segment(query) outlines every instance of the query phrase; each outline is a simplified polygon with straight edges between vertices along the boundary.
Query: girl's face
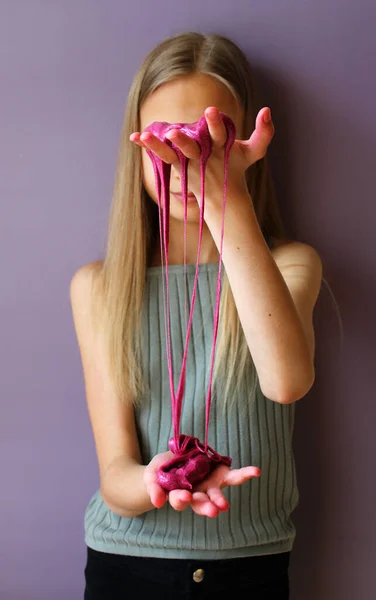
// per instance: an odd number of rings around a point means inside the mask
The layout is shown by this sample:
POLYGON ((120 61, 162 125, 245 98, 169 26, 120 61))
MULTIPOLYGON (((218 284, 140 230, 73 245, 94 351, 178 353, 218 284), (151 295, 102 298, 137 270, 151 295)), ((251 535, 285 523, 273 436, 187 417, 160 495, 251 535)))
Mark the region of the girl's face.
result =
MULTIPOLYGON (((207 75, 199 74, 200 75, 185 76, 162 85, 146 99, 140 110, 140 133, 144 131, 146 127, 155 121, 174 123, 192 123, 198 121, 204 114, 205 109, 210 106, 214 106, 229 116, 235 123, 238 139, 242 138, 243 111, 239 106, 236 100, 226 86, 214 78, 207 75)), ((175 197, 174 193, 181 193, 180 173, 172 164, 170 183, 170 216, 180 221, 184 219, 184 208, 183 201, 175 197)), ((144 148, 142 148, 142 170, 143 182, 147 192, 154 202, 158 203, 155 185, 155 177, 152 163, 144 148)), ((197 200, 193 197, 188 203, 188 221, 198 223, 200 211, 197 200)), ((188 180, 188 194, 189 192, 189 178, 188 180)))

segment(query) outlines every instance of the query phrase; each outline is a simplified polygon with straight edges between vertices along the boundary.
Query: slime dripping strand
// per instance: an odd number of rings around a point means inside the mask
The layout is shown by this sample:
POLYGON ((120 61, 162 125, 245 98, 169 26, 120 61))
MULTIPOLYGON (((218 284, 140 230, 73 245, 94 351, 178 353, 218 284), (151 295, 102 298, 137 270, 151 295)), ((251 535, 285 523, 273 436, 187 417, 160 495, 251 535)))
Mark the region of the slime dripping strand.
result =
POLYGON ((176 397, 174 389, 171 343, 171 332, 168 278, 168 264, 170 192, 169 188, 171 165, 165 163, 151 151, 147 150, 154 169, 158 202, 162 263, 163 270, 163 253, 165 257, 166 299, 165 306, 166 350, 169 373, 172 415, 174 436, 169 442, 169 447, 176 456, 159 468, 158 477, 159 484, 169 491, 173 489, 192 489, 193 484, 200 482, 220 463, 231 465, 231 459, 220 455, 208 445, 208 431, 211 402, 211 390, 219 316, 223 238, 224 234, 224 222, 227 193, 228 161, 230 149, 235 139, 235 125, 227 115, 220 113, 227 132, 224 161, 224 185, 219 265, 217 283, 213 339, 209 385, 206 399, 205 424, 205 445, 192 436, 180 434, 180 424, 186 375, 186 360, 196 294, 204 216, 205 196, 205 171, 207 162, 212 150, 212 143, 205 117, 192 124, 171 124, 163 122, 155 122, 146 128, 162 141, 171 146, 177 154, 180 162, 182 187, 184 206, 184 272, 186 276, 186 238, 187 204, 187 185, 188 159, 174 143, 165 137, 167 132, 173 129, 179 129, 195 140, 200 148, 200 169, 201 193, 199 236, 195 275, 181 371, 176 397))
MULTIPOLYGON (((156 185, 160 211, 161 209, 161 196, 160 191, 162 187, 163 231, 164 250, 166 265, 165 270, 166 274, 167 316, 167 334, 166 338, 167 346, 166 351, 169 368, 171 400, 172 406, 175 444, 179 448, 179 438, 180 420, 185 379, 187 352, 196 294, 198 275, 198 268, 203 226, 203 212, 201 208, 200 215, 199 246, 196 264, 196 269, 187 334, 181 374, 179 382, 177 395, 175 397, 172 370, 172 357, 170 339, 170 331, 171 333, 168 281, 168 251, 169 231, 168 227, 169 207, 169 185, 171 165, 164 162, 148 150, 148 154, 152 160, 156 177, 156 185)), ((171 128, 186 128, 184 124, 173 125, 166 123, 154 123, 146 129, 173 147, 173 143, 164 136, 171 128)), ((182 185, 185 207, 187 203, 187 174, 188 160, 178 147, 174 147, 179 158, 182 176, 182 185)), ((204 182, 206 164, 211 152, 211 145, 206 144, 202 149, 200 159, 201 183, 204 182)), ((209 130, 204 137, 210 140, 209 130)))
MULTIPOLYGON (((197 254, 195 276, 191 302, 191 309, 187 328, 186 341, 183 358, 181 378, 179 382, 177 397, 177 401, 175 405, 175 417, 174 421, 175 429, 174 434, 175 444, 178 444, 180 432, 180 424, 186 375, 186 364, 188 352, 188 346, 190 335, 197 289, 199 266, 204 218, 204 197, 206 164, 211 153, 211 146, 202 147, 202 140, 199 140, 200 151, 200 168, 201 190, 201 199, 199 227, 198 247, 197 254)), ((182 178, 182 184, 184 204, 185 211, 184 216, 184 220, 185 226, 187 221, 187 183, 188 161, 187 157, 176 147, 179 152, 178 154, 180 163, 182 178)), ((171 344, 170 337, 169 338, 169 344, 171 344)), ((184 255, 184 263, 186 258, 184 255)))
MULTIPOLYGON (((211 396, 213 372, 218 328, 221 288, 222 253, 223 251, 224 226, 227 195, 228 171, 229 153, 233 142, 225 144, 224 167, 224 187, 223 194, 222 217, 222 223, 220 241, 220 248, 219 267, 217 281, 216 299, 217 298, 215 307, 214 326, 210 374, 206 402, 206 412, 205 435, 205 448, 208 449, 208 433, 211 403, 211 396)), ((235 136, 235 130, 233 134, 235 136)))

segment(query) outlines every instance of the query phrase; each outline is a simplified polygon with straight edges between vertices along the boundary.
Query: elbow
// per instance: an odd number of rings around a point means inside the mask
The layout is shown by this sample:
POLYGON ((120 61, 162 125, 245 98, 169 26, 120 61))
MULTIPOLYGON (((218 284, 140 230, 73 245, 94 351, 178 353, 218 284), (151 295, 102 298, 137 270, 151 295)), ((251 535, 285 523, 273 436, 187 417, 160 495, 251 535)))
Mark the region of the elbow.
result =
POLYGON ((101 485, 100 491, 102 499, 104 503, 112 512, 118 516, 125 518, 132 518, 137 517, 142 514, 141 512, 129 509, 123 506, 120 506, 112 497, 111 491, 106 489, 105 485, 101 485))
POLYGON ((315 379, 315 372, 313 366, 306 375, 301 377, 298 381, 285 381, 276 388, 263 390, 264 389, 260 386, 265 397, 280 404, 286 405, 291 404, 301 399, 306 396, 313 386, 315 379))
POLYGON ((125 518, 133 518, 138 516, 143 513, 130 510, 120 506, 112 501, 110 498, 101 491, 101 495, 104 503, 112 512, 118 516, 125 518))
POLYGON ((313 385, 313 384, 303 388, 288 390, 285 393, 278 395, 275 401, 281 404, 286 405, 291 404, 305 397, 310 390, 313 385))

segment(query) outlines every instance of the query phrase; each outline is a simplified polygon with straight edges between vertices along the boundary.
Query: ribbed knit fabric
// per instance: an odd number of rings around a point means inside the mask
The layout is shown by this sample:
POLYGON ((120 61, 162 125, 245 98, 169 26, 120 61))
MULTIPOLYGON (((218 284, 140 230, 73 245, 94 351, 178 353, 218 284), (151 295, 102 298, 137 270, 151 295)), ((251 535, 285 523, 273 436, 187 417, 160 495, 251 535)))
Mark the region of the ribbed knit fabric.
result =
MULTIPOLYGON (((100 551, 127 555, 174 558, 215 559, 277 553, 291 550, 295 536, 295 529, 290 516, 298 502, 294 460, 291 445, 295 408, 295 404, 281 405, 265 398, 258 385, 255 399, 250 400, 251 370, 243 382, 242 389, 234 403, 224 409, 219 389, 220 384, 214 384, 209 432, 209 444, 222 455, 233 457, 233 468, 250 465, 261 467, 261 477, 253 479, 240 486, 224 489, 230 503, 230 509, 213 519, 197 516, 190 508, 178 513, 167 504, 160 510, 155 509, 134 518, 124 518, 115 514, 104 504, 99 489, 92 498, 85 511, 85 540, 88 546, 100 551)), ((150 267, 147 272, 143 317, 144 360, 145 372, 151 392, 144 398, 136 412, 136 421, 143 460, 146 465, 154 455, 167 450, 167 443, 172 434, 171 411, 165 336, 162 267, 150 267)), ((200 264, 194 314, 187 363, 186 389, 182 417, 181 432, 204 439, 205 403, 213 335, 213 324, 218 263, 200 264)), ((171 265, 169 269, 169 278, 171 317, 171 338, 175 385, 177 386, 183 352, 186 328, 184 312, 184 265, 171 265)), ((193 287, 195 265, 187 265, 187 313, 193 287)))

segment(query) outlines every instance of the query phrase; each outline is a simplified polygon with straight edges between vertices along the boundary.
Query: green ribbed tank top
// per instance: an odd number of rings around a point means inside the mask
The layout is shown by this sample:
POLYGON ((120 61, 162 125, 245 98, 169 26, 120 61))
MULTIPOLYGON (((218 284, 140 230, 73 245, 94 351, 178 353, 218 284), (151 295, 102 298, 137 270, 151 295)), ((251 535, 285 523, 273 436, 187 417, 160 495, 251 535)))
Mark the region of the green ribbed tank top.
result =
MULTIPOLYGON (((163 508, 152 510, 133 518, 121 517, 112 512, 104 503, 99 489, 95 492, 86 508, 84 521, 86 545, 96 550, 126 555, 171 558, 216 559, 277 553, 291 550, 296 534, 290 515, 298 503, 298 494, 292 445, 295 404, 281 405, 265 398, 258 385, 252 400, 250 392, 252 382, 250 369, 235 400, 224 409, 218 383, 213 385, 209 435, 209 444, 222 455, 233 457, 232 468, 250 465, 261 467, 261 476, 247 482, 241 486, 224 488, 231 508, 214 519, 198 516, 190 509, 178 513, 167 503, 163 508)), ((143 463, 147 464, 153 456, 166 450, 169 438, 173 436, 165 335, 163 283, 164 271, 158 266, 147 269, 142 321, 143 349, 143 363, 150 392, 142 400, 136 412, 136 421, 143 463)), ((213 336, 213 326, 218 263, 200 264, 197 290, 187 362, 187 374, 180 432, 204 439, 205 427, 205 401, 209 378, 209 370, 213 336)), ((186 328, 184 310, 184 265, 170 265, 169 270, 169 282, 171 321, 171 342, 176 390, 183 354, 186 328)), ((187 273, 187 315, 193 287, 195 264, 186 265, 187 273)))

